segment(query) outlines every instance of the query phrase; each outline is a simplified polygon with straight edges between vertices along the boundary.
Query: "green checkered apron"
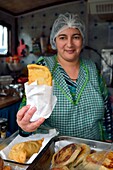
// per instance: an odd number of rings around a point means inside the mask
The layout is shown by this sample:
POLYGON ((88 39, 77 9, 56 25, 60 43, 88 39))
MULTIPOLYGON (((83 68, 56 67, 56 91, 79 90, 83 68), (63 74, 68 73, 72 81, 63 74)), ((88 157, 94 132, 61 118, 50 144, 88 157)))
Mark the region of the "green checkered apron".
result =
POLYGON ((89 60, 81 60, 80 67, 79 78, 78 76, 76 91, 75 97, 76 101, 74 102, 71 94, 63 75, 62 76, 61 71, 57 66, 57 62, 55 58, 56 57, 44 57, 44 60, 46 64, 49 68, 52 74, 54 81, 54 85, 53 94, 57 96, 57 102, 55 107, 50 117, 46 120, 46 124, 50 126, 50 127, 57 128, 59 131, 60 135, 66 135, 90 139, 100 140, 101 136, 100 135, 100 131, 99 124, 103 117, 104 113, 104 104, 102 96, 100 90, 98 81, 98 77, 95 65, 89 60))

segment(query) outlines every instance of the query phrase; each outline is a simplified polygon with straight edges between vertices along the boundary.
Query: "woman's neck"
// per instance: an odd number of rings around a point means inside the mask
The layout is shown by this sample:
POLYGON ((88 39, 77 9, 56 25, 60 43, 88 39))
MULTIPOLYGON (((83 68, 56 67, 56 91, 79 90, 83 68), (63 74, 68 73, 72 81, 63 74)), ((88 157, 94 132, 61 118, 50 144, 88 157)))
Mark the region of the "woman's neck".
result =
POLYGON ((62 60, 58 58, 59 59, 57 59, 60 64, 65 71, 68 75, 72 81, 75 81, 78 77, 80 66, 80 60, 76 60, 72 62, 66 61, 67 60, 62 60))

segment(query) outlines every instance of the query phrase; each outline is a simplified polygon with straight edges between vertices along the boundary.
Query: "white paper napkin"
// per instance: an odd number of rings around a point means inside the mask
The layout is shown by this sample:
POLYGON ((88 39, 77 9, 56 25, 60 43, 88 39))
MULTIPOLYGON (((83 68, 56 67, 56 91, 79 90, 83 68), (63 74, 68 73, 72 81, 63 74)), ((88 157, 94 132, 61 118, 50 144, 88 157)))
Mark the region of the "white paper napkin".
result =
POLYGON ((53 94, 53 86, 41 85, 37 85, 37 82, 34 82, 29 85, 28 86, 28 82, 27 82, 23 85, 25 86, 26 100, 26 104, 30 104, 32 108, 34 105, 37 109, 37 110, 32 117, 30 121, 32 122, 37 120, 42 117, 46 119, 51 115, 52 111, 53 110, 55 105, 57 101, 56 95, 55 97, 53 94))

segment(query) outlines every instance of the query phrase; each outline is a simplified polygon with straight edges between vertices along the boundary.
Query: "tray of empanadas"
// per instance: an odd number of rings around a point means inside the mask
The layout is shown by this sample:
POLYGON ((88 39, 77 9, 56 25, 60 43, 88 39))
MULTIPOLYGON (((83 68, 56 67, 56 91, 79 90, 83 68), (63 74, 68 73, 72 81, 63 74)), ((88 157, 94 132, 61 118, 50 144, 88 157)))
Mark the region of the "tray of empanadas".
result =
POLYGON ((33 163, 26 169, 31 170, 29 169, 38 170, 112 170, 113 168, 113 156, 112 145, 111 143, 103 142, 92 140, 79 138, 66 136, 57 136, 52 139, 49 142, 46 146, 43 153, 33 161, 33 163))
POLYGON ((70 137, 62 136, 63 137, 58 137, 55 143, 55 152, 52 157, 50 170, 55 170, 97 170, 109 170, 113 169, 113 151, 112 144, 110 143, 103 142, 85 139, 79 138, 70 137))
POLYGON ((41 154, 45 147, 51 139, 58 135, 58 131, 56 129, 52 129, 44 127, 42 127, 27 137, 19 136, 21 135, 17 132, 13 135, 0 144, 1 152, 0 150, 0 155, 2 159, 6 162, 10 164, 16 165, 16 167, 20 166, 21 164, 21 168, 23 166, 25 170, 25 166, 27 166, 27 167, 35 160, 37 156, 41 154))

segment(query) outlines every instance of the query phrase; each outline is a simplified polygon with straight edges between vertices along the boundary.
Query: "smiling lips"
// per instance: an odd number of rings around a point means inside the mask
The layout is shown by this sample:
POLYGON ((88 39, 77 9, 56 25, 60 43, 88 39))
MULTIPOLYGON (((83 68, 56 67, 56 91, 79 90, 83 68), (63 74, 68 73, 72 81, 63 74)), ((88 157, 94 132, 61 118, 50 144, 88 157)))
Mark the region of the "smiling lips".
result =
POLYGON ((64 50, 69 54, 73 54, 75 50, 64 50))

